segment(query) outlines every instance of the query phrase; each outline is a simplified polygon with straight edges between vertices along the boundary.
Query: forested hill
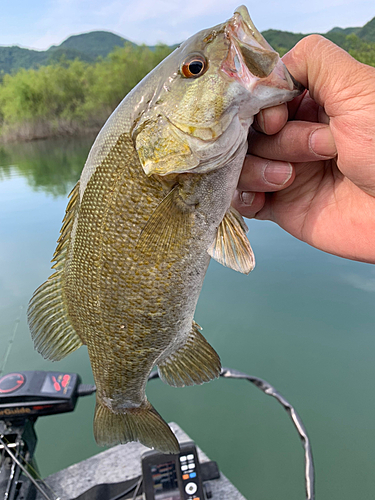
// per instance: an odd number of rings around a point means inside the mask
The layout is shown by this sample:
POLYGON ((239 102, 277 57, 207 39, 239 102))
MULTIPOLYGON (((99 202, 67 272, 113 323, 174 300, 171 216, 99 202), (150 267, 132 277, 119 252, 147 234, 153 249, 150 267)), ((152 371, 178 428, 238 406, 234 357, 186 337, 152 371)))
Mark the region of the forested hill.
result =
POLYGON ((117 47, 123 47, 128 40, 110 32, 101 31, 92 32, 71 36, 67 39, 57 46, 53 45, 47 51, 39 51, 13 46, 9 47, 5 46, 0 47, 0 73, 11 73, 21 68, 27 69, 47 65, 60 60, 63 56, 69 60, 79 59, 86 62, 94 62, 99 56, 105 57, 117 47))
MULTIPOLYGON (((325 33, 323 33, 324 36, 340 46, 347 49, 346 45, 347 41, 346 37, 353 34, 363 41, 366 42, 375 43, 375 17, 362 27, 354 27, 344 28, 336 27, 325 33)), ((307 35, 305 34, 270 29, 262 32, 263 35, 271 45, 272 47, 281 52, 285 52, 289 50, 301 39, 307 35)))
MULTIPOLYGON (((47 51, 38 51, 14 46, 8 47, 0 45, 0 73, 12 73, 20 68, 35 68, 57 62, 63 57, 69 60, 79 59, 90 63, 95 61, 99 56, 106 57, 117 46, 122 47, 128 40, 111 32, 101 31, 95 31, 71 36, 57 46, 51 46, 47 51)), ((347 49, 346 45, 347 41, 346 37, 351 34, 355 34, 360 39, 365 42, 375 43, 375 17, 362 27, 342 28, 336 27, 323 35, 347 49)), ((284 53, 297 43, 305 34, 270 29, 262 33, 270 44, 281 53, 284 53)))

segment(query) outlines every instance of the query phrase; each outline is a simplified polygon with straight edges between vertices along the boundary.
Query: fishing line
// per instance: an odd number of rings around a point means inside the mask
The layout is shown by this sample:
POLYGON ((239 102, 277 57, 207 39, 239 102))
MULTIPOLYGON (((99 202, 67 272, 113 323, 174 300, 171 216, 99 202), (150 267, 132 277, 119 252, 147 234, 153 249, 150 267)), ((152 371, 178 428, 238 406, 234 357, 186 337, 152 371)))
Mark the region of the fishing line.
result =
POLYGON ((22 465, 21 463, 11 451, 8 445, 12 444, 7 440, 5 436, 1 437, 0 435, 0 444, 2 444, 4 451, 6 451, 14 462, 16 463, 43 495, 43 496, 49 500, 52 500, 46 494, 40 487, 35 479, 28 471, 28 468, 44 486, 45 488, 50 490, 50 491, 54 497, 54 500, 61 500, 56 494, 53 490, 42 478, 37 470, 19 453, 19 458, 23 461, 27 468, 22 465))
MULTIPOLYGON (((7 445, 4 440, 0 437, 0 443, 11 458, 20 468, 23 472, 30 480, 46 500, 51 500, 51 499, 41 487, 29 472, 26 467, 24 467, 7 445)), ((56 498, 53 500, 62 500, 58 497, 54 497, 56 498)), ((55 495, 54 491, 52 493, 55 495)), ((47 484, 45 483, 43 482, 43 484, 47 484)))
POLYGON ((132 500, 134 500, 139 490, 140 485, 142 482, 142 476, 140 476, 139 479, 137 479, 135 483, 134 483, 128 488, 115 496, 110 498, 109 500, 119 500, 124 497, 130 493, 135 489, 135 495, 132 500))
POLYGON ((4 372, 7 361, 13 345, 18 327, 20 322, 21 314, 21 313, 23 309, 23 305, 20 306, 20 311, 19 316, 15 321, 14 327, 9 339, 7 348, 4 356, 2 362, 0 369, 0 378, 4 372))
POLYGON ((143 480, 143 477, 141 476, 136 487, 134 494, 132 498, 132 500, 135 500, 137 496, 139 490, 143 480))

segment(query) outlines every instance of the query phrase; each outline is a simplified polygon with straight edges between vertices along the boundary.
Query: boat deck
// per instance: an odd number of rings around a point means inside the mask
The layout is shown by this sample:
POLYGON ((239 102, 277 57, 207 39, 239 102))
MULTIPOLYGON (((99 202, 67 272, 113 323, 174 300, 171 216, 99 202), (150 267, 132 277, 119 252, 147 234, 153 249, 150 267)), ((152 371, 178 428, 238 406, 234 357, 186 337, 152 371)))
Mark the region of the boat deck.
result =
MULTIPOLYGON (((87 490, 99 484, 108 483, 120 483, 141 475, 141 457, 143 453, 150 450, 139 443, 132 442, 125 445, 118 445, 49 476, 44 480, 61 500, 70 500, 74 499, 87 490)), ((220 478, 212 481, 206 481, 212 493, 212 500, 247 500, 220 471, 220 478)), ((180 443, 192 440, 187 434, 175 423, 170 423, 180 443)), ((206 462, 210 460, 197 445, 199 459, 201 463, 206 462)), ((42 496, 38 493, 36 500, 44 500, 42 496)), ((141 500, 143 495, 135 497, 141 500)))

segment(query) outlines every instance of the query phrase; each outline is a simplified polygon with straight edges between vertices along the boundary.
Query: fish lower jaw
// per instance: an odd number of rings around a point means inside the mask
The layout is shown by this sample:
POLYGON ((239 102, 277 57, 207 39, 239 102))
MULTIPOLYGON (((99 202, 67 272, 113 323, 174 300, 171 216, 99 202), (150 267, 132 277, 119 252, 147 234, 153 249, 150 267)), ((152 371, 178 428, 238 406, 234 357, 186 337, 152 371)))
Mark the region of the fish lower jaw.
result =
POLYGON ((103 405, 107 407, 108 409, 114 413, 123 413, 127 411, 129 411, 133 409, 137 409, 144 405, 144 402, 138 403, 135 402, 130 400, 122 400, 120 401, 112 398, 106 397, 100 397, 101 401, 103 405))

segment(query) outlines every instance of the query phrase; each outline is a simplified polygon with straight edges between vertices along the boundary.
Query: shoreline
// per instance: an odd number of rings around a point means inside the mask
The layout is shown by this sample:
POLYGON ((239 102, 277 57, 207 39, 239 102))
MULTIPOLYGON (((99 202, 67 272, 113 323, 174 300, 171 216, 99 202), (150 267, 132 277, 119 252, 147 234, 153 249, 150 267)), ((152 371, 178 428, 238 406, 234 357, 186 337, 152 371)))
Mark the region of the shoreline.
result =
POLYGON ((82 122, 75 120, 67 120, 57 119, 52 121, 44 120, 38 120, 30 122, 25 122, 18 124, 4 126, 0 128, 0 144, 4 145, 19 142, 28 142, 53 138, 75 136, 81 136, 98 134, 111 113, 108 113, 103 116, 82 122))

